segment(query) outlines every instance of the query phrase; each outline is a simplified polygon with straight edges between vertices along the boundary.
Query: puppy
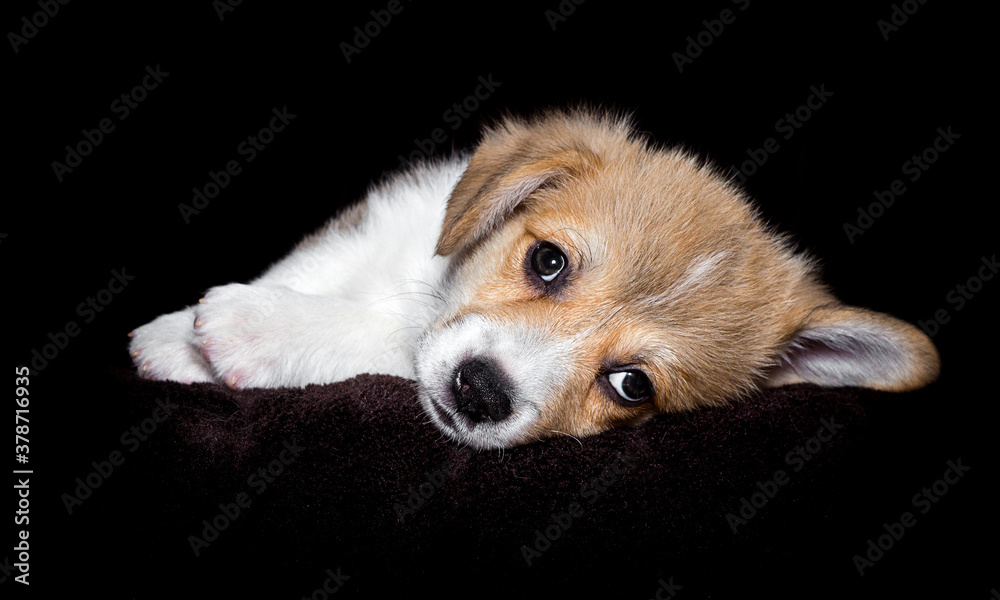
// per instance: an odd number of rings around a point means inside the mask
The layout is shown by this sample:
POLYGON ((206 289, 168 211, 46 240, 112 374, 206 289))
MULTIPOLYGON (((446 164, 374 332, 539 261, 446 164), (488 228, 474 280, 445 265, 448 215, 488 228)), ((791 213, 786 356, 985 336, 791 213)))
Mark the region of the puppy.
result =
POLYGON ((370 191, 366 200, 335 218, 250 284, 230 284, 210 289, 197 305, 159 318, 131 333, 130 353, 142 377, 190 382, 221 382, 233 388, 296 386, 334 382, 362 373, 387 373, 417 380, 422 411, 450 438, 477 448, 507 447, 559 434, 587 436, 621 424, 639 424, 656 413, 717 405, 761 387, 805 382, 826 386, 860 386, 897 392, 921 387, 937 378, 940 360, 931 341, 920 330, 891 316, 841 304, 819 281, 813 260, 794 251, 788 240, 764 225, 740 190, 711 167, 678 150, 656 148, 634 132, 626 119, 578 110, 550 112, 532 120, 509 118, 487 130, 472 156, 428 162, 396 175, 370 191))

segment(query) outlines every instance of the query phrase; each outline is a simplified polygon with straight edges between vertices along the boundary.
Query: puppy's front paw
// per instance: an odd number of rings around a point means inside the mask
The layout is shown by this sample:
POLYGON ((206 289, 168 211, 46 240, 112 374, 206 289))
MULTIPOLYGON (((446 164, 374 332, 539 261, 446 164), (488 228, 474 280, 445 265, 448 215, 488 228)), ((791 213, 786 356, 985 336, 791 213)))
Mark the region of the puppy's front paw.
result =
POLYGON ((183 383, 206 382, 215 381, 212 371, 199 353, 196 345, 192 324, 194 320, 194 310, 190 308, 163 315, 130 333, 129 352, 140 376, 147 379, 179 381, 183 383))
POLYGON ((273 387, 280 384, 278 377, 279 362, 285 357, 280 347, 287 332, 276 322, 275 313, 285 292, 284 288, 267 286, 253 286, 241 284, 231 284, 211 288, 195 307, 194 335, 201 355, 218 378, 230 388, 241 389, 252 387, 273 387))

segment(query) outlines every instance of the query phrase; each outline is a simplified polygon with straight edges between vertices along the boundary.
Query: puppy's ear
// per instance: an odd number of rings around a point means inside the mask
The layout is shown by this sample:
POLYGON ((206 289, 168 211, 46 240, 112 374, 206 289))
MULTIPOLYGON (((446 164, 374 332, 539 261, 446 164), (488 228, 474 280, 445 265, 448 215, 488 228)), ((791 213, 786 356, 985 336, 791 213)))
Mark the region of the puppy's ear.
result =
POLYGON ((542 127, 520 125, 515 127, 508 124, 502 129, 489 132, 474 153, 466 170, 450 196, 436 251, 445 257, 469 246, 500 225, 517 207, 542 186, 579 173, 597 158, 589 151, 571 147, 559 147, 542 127))
POLYGON ((840 304, 821 307, 812 311, 781 357, 778 365, 771 370, 765 383, 768 387, 807 382, 829 387, 856 386, 889 391, 905 391, 919 388, 932 382, 937 378, 940 366, 939 356, 931 340, 915 326, 885 314, 840 304))

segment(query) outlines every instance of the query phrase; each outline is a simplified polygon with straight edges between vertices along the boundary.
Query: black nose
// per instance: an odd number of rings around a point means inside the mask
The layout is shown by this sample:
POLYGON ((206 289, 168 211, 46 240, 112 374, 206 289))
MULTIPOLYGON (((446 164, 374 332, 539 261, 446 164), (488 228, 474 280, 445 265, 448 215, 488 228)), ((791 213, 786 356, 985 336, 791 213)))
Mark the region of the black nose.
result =
POLYGON ((453 382, 453 390, 458 411, 478 423, 488 418, 494 421, 501 421, 511 413, 511 393, 510 386, 494 362, 482 359, 473 359, 462 364, 457 368, 453 382))

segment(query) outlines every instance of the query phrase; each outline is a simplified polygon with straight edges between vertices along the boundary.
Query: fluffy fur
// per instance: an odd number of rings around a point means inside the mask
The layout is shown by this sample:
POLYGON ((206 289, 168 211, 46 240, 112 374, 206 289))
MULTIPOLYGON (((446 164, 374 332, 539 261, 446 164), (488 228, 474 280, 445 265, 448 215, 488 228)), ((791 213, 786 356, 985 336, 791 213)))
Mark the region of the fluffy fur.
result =
POLYGON ((653 414, 721 403, 761 386, 806 382, 902 391, 926 385, 938 375, 938 356, 930 340, 916 328, 890 316, 840 304, 817 279, 814 264, 763 223, 738 188, 708 165, 678 150, 656 148, 635 134, 626 120, 586 111, 552 112, 531 120, 509 118, 487 130, 473 155, 415 166, 373 189, 365 200, 310 237, 253 283, 213 287, 196 306, 164 316, 134 331, 130 351, 143 377, 184 381, 220 381, 233 388, 293 386, 338 381, 363 372, 387 373, 417 379, 421 404, 436 426, 453 439, 481 448, 504 447, 559 434, 586 436, 623 423, 638 424, 653 414), (543 241, 562 251, 566 264, 554 282, 543 282, 531 271, 531 256, 543 241), (652 394, 638 402, 625 401, 610 382, 621 372, 641 372, 652 385, 652 394))

